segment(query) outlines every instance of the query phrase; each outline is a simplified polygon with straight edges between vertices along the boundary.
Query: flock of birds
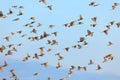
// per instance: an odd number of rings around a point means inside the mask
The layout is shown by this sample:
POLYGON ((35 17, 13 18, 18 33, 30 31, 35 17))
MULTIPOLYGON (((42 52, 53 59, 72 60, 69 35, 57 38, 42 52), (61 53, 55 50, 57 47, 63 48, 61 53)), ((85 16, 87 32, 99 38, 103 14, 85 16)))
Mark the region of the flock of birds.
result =
MULTIPOLYGON (((28 40, 33 41, 41 41, 46 38, 47 39, 46 45, 52 45, 50 46, 59 45, 59 41, 55 39, 51 40, 49 40, 50 35, 51 36, 53 36, 57 37, 59 32, 55 31, 51 33, 47 33, 45 30, 42 34, 40 34, 38 32, 36 28, 37 27, 41 27, 43 26, 42 23, 38 23, 35 20, 37 19, 35 17, 31 17, 29 18, 31 22, 29 23, 24 24, 24 27, 28 27, 32 29, 32 30, 28 32, 31 34, 31 33, 35 34, 39 34, 39 35, 35 36, 28 36, 29 34, 22 34, 23 30, 19 30, 15 32, 11 32, 9 36, 5 36, 4 39, 5 40, 8 42, 11 40, 11 37, 17 35, 15 34, 19 34, 21 37, 22 38, 26 37, 28 40), (35 27, 33 25, 37 23, 37 26, 35 27)), ((94 32, 90 31, 92 30, 87 30, 85 36, 79 38, 79 40, 77 40, 77 44, 72 45, 74 46, 65 47, 64 50, 67 52, 69 52, 71 48, 81 49, 83 46, 88 45, 88 42, 86 40, 88 35, 89 36, 91 37, 94 36, 94 32)), ((15 52, 17 52, 19 47, 15 47, 18 46, 20 46, 21 47, 25 45, 22 43, 14 44, 14 43, 12 44, 4 45, 0 46, 0 53, 3 53, 6 55, 4 56, 10 56, 14 55, 15 52), (7 49, 7 53, 4 53, 6 51, 7 49)), ((6 18, 14 13, 12 10, 13 8, 15 9, 19 9, 19 10, 18 14, 16 14, 18 17, 12 20, 14 21, 18 21, 20 20, 20 16, 24 15, 22 11, 23 8, 24 10, 24 6, 19 6, 15 5, 10 8, 6 15, 1 10, 0 13, 0 19, 6 19, 6 18)), ((84 66, 77 66, 71 65, 69 69, 68 73, 65 77, 58 79, 61 80, 66 80, 66 79, 71 77, 75 69, 80 70, 84 69, 82 70, 86 71, 89 66, 94 64, 94 62, 91 58, 88 62, 88 65, 84 66)), ((35 53, 34 56, 31 56, 31 54, 27 53, 25 57, 21 60, 24 62, 26 62, 31 58, 40 60, 39 59, 40 57, 44 57, 46 55, 45 53, 45 46, 43 46, 39 48, 40 52, 39 53, 35 53)), ((63 24, 64 27, 68 28, 76 26, 76 24, 77 22, 77 25, 81 25, 85 23, 81 21, 85 18, 81 15, 80 15, 78 19, 63 24)), ((115 24, 119 29, 120 25, 120 22, 116 22, 116 24, 114 20, 110 22, 106 25, 106 29, 102 32, 106 35, 108 35, 110 30, 111 26, 115 24)), ((65 58, 60 52, 59 52, 54 55, 58 58, 58 62, 56 66, 56 69, 58 69, 64 66, 59 62, 65 58)), ((108 54, 103 57, 103 61, 101 62, 105 63, 109 61, 114 60, 114 55, 112 54, 108 54)), ((16 73, 15 75, 14 69, 11 69, 10 72, 12 76, 9 77, 13 79, 14 80, 20 80, 16 73)), ((0 74, 4 71, 5 67, 9 66, 10 64, 5 60, 3 65, 0 65, 0 74)), ((91 21, 94 23, 89 26, 96 27, 97 25, 97 16, 93 17, 92 16, 91 21)), ((47 9, 52 10, 53 5, 47 5, 47 4, 46 1, 47 0, 41 0, 38 2, 45 4, 49 8, 47 9)), ((89 2, 91 3, 87 5, 94 7, 99 6, 101 5, 95 2, 89 2)), ((49 65, 49 62, 50 61, 41 63, 41 65, 45 67, 46 69, 49 65)), ((114 3, 111 8, 114 10, 119 6, 119 3, 114 3)), ((102 68, 100 64, 97 64, 96 70, 101 70, 102 68)), ((107 45, 108 46, 112 46, 113 44, 110 40, 107 45)), ((48 28, 53 28, 56 26, 52 24, 48 26, 50 27, 48 28)), ((34 75, 32 76, 38 76, 39 73, 37 72, 32 74, 34 75)), ((54 49, 50 48, 46 50, 48 52, 50 52, 54 49)), ((52 80, 51 76, 50 78, 49 76, 47 80, 52 80)), ((4 80, 8 80, 5 78, 1 79, 4 80)))

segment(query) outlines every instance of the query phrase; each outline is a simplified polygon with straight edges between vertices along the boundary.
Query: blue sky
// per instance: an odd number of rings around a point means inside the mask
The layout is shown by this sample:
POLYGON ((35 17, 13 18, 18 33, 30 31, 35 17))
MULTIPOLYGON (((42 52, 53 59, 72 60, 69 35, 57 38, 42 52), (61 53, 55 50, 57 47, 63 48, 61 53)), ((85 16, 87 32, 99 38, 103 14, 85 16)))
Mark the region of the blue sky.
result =
POLYGON ((3 0, 5 1, 0 1, 0 10, 8 17, 4 19, 0 18, 0 27, 1 25, 0 32, 0 45, 7 45, 13 43, 15 44, 15 46, 20 43, 21 43, 25 44, 21 47, 17 47, 18 51, 12 56, 4 56, 4 54, 6 54, 8 49, 4 51, 4 53, 0 53, 0 65, 2 65, 5 59, 8 62, 9 66, 5 68, 4 68, 3 72, 0 72, 0 79, 4 78, 2 77, 7 77, 8 79, 9 80, 10 73, 9 72, 10 69, 14 68, 16 73, 17 73, 20 78, 20 80, 28 80, 28 78, 32 80, 40 80, 38 79, 46 80, 48 76, 52 76, 54 79, 54 77, 58 79, 65 76, 68 72, 69 67, 72 65, 79 66, 77 65, 83 66, 87 65, 90 59, 93 59, 95 63, 94 65, 89 66, 87 71, 75 71, 73 75, 69 80, 88 80, 92 79, 101 80, 119 80, 120 78, 120 71, 119 67, 120 67, 119 61, 120 55, 119 56, 120 40, 119 36, 120 29, 116 27, 116 23, 120 21, 120 6, 119 6, 114 10, 111 9, 112 5, 116 2, 120 3, 120 0, 96 0, 94 1, 100 4, 100 5, 96 7, 89 6, 89 3, 93 1, 91 0, 86 0, 82 1, 78 0, 70 0, 72 1, 66 0, 46 0, 48 5, 53 5, 53 9, 49 10, 45 4, 37 2, 40 0, 29 0, 31 1, 25 0, 22 1, 18 0, 19 1, 14 0, 3 0), (79 44, 78 43, 79 38, 84 36, 85 35, 86 35, 88 29, 94 32, 93 38, 88 36, 87 39, 88 45, 84 46, 83 47, 83 48, 79 50, 70 48, 70 52, 67 52, 63 49, 66 47, 70 47, 75 44, 79 44), (22 62, 23 57, 28 53, 33 57, 34 53, 39 53, 39 49, 38 48, 43 46, 45 47, 45 53, 46 55, 38 60, 32 59, 32 58, 27 62, 22 62), (34 36, 42 34, 45 30, 47 33, 51 33, 56 31, 58 32, 58 36, 57 37, 51 36, 45 39, 39 41, 35 41, 33 42, 28 40, 27 37, 32 36, 34 36), (67 28, 63 26, 63 24, 68 23, 79 18, 80 15, 82 15, 84 19, 81 21, 85 23, 81 25, 77 25, 73 27, 67 28), (35 22, 34 27, 38 30, 38 34, 28 33, 34 28, 30 28, 23 26, 27 23, 31 22, 29 17, 35 17, 35 22), (60 70, 56 70, 55 67, 57 63, 57 57, 53 55, 57 53, 60 52, 63 57, 64 55, 64 60, 60 61, 63 66, 60 70), (107 63, 102 63, 103 59, 104 56, 111 53, 115 56, 114 60, 107 63), (111 26, 111 28, 108 35, 106 36, 103 32, 106 28, 105 26, 110 22, 114 20, 115 24, 111 26), (59 45, 49 46, 51 45, 46 45, 48 39, 51 40, 55 39, 59 41, 59 45), (95 27, 91 27, 90 24, 92 24, 91 18, 97 16, 97 26, 95 27), (13 37, 12 35, 10 41, 8 42, 4 39, 2 39, 6 36, 9 36, 11 32, 15 32, 16 34, 13 37), (18 17, 21 19, 18 21, 11 21, 19 16, 17 16, 19 10, 23 11, 23 15, 18 17), (24 38, 19 37, 22 35, 18 34, 16 32, 20 30, 23 30, 22 34, 28 34, 28 36, 24 38), (50 67, 47 68, 47 69, 40 65, 41 63, 45 62, 48 61, 50 67), (18 6, 24 5, 24 9, 14 9, 11 7, 15 5, 19 5, 18 6), (98 71, 96 71, 96 67, 98 63, 102 66, 102 70, 98 71), (13 11, 13 15, 7 15, 9 9, 10 7, 13 11), (40 72, 40 75, 35 77, 32 74, 37 71, 40 72), (53 50, 52 52, 48 53, 47 54, 46 50, 50 48, 54 49, 53 50), (43 26, 41 27, 36 27, 38 22, 43 24, 43 26), (113 45, 108 47, 107 45, 109 41, 113 42, 113 45), (55 25, 55 28, 51 29, 48 26, 52 24, 55 25))

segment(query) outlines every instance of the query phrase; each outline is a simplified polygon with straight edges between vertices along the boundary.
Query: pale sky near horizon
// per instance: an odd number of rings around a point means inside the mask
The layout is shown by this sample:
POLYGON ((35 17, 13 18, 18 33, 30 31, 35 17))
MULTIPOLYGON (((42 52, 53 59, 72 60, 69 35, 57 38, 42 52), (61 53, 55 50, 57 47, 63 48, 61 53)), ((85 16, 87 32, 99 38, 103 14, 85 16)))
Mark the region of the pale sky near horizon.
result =
POLYGON ((46 0, 48 4, 39 3, 39 0, 3 0, 5 1, 0 1, 0 10, 8 17, 4 19, 0 18, 0 45, 7 45, 13 43, 15 44, 15 46, 20 43, 24 43, 22 47, 17 47, 18 51, 12 56, 4 56, 7 52, 8 49, 2 53, 0 53, 0 65, 2 65, 5 59, 9 63, 8 67, 4 68, 3 72, 0 72, 0 78, 1 80, 4 76, 5 77, 9 78, 6 80, 13 80, 8 77, 11 75, 9 71, 10 69, 14 68, 19 77, 24 76, 19 80, 28 80, 28 76, 30 80, 46 80, 46 79, 49 75, 58 79, 61 77, 63 77, 68 73, 68 69, 69 69, 71 65, 80 66, 86 66, 91 58, 95 63, 94 65, 88 66, 88 70, 86 72, 84 71, 78 72, 80 71, 75 71, 74 75, 69 79, 67 80, 90 80, 96 77, 96 80, 115 80, 113 79, 118 80, 120 79, 120 68, 119 70, 120 64, 120 54, 119 56, 120 48, 120 39, 119 35, 120 31, 120 28, 117 28, 116 23, 120 21, 120 5, 114 10, 112 10, 112 6, 115 2, 120 3, 120 0, 94 0, 96 2, 100 4, 100 5, 95 7, 89 6, 89 3, 93 1, 93 0, 86 0, 82 1, 78 0, 46 0), (80 50, 71 48, 69 52, 65 52, 64 48, 74 46, 72 45, 78 44, 79 38, 84 36, 88 33, 87 32, 88 29, 94 32, 93 37, 88 36, 86 39, 88 43, 88 45, 82 47, 80 50), (27 62, 22 62, 23 57, 25 57, 27 52, 28 53, 33 57, 35 53, 39 53, 39 48, 43 46, 44 46, 46 50, 52 47, 53 51, 49 52, 49 53, 45 51, 45 56, 40 58, 39 60, 32 59, 32 58, 27 62), (47 33, 51 33, 57 31, 59 36, 55 37, 52 35, 49 37, 45 39, 38 41, 29 41, 27 38, 30 36, 36 36, 36 35, 40 36, 45 30, 47 33), (79 18, 80 15, 82 15, 84 19, 81 21, 85 24, 80 25, 76 24, 75 26, 68 28, 64 27, 63 25, 79 18), (38 32, 37 34, 29 33, 33 28, 30 28, 23 26, 27 23, 31 22, 30 17, 35 17, 36 24, 35 22, 34 26, 38 32), (58 61, 58 57, 54 55, 54 54, 58 53, 59 51, 63 57, 64 55, 64 59, 60 62, 63 66, 61 70, 56 70, 55 67, 58 61), (111 53, 113 54, 115 58, 113 60, 106 63, 102 63, 103 59, 104 56, 111 53), (112 25, 108 35, 106 35, 102 32, 107 28, 105 26, 110 22, 114 20, 115 21, 114 25, 112 25), (59 44, 51 46, 46 44, 48 39, 53 41, 53 39, 58 40, 59 44), (97 26, 95 27, 90 26, 90 24, 95 23, 90 19, 96 16, 97 16, 97 26), (49 73, 43 66, 40 66, 40 64, 48 61, 50 66, 48 69, 49 73), (8 42, 3 38, 10 35, 11 31, 16 33, 14 36, 10 36, 11 38, 9 42, 8 42), (23 38, 19 37, 22 35, 15 32, 20 31, 18 30, 23 30, 22 34, 28 34, 28 36, 23 38), (25 9, 15 9, 11 7, 15 5, 19 6, 23 5, 25 9), (100 64, 102 68, 100 71, 96 71, 97 64, 100 64), (35 77, 32 74, 37 71, 40 72, 40 75, 35 77), (23 11, 23 15, 21 16, 17 16, 19 10, 23 11), (51 5, 53 5, 53 9, 49 10, 46 5, 51 5), (47 27, 52 24, 55 25, 55 28, 51 29, 47 27), (36 27, 38 22, 43 24, 43 26, 41 27, 36 27), (109 41, 113 42, 113 46, 107 46, 109 41), (10 8, 13 12, 13 14, 7 15, 10 8), (13 19, 17 18, 18 17, 21 19, 17 21, 13 21, 13 19), (32 69, 28 66, 32 66, 33 71, 29 71, 32 69), (44 75, 48 72, 47 76, 44 75), (41 67, 41 70, 39 70, 39 67, 41 67), (80 75, 84 75, 82 77, 82 79, 80 75), (88 76, 90 78, 84 78, 88 76), (25 65, 25 69, 22 68, 24 68, 25 65))

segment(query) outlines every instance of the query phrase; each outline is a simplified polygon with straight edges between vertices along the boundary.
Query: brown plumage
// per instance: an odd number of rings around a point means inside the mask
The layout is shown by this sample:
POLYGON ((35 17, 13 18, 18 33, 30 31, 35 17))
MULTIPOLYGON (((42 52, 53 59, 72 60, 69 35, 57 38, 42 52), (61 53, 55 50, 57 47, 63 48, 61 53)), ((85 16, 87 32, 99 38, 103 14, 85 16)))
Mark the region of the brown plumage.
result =
POLYGON ((96 27, 97 25, 95 22, 94 24, 90 24, 90 26, 96 27))
POLYGON ((57 69, 63 66, 58 62, 56 67, 57 69))
POLYGON ((7 36, 3 39, 7 39, 5 40, 10 41, 10 36, 7 36))
POLYGON ((5 54, 5 56, 10 55, 12 56, 13 53, 10 49, 9 51, 8 49, 7 54, 5 54))
POLYGON ((5 78, 1 79, 4 80, 8 80, 5 78))
POLYGON ((77 42, 81 42, 85 41, 85 37, 80 37, 80 40, 77 42))
POLYGON ((40 23, 38 23, 37 27, 41 27, 43 25, 40 23))
POLYGON ((80 66, 78 66, 78 70, 81 70, 83 68, 80 66))
POLYGON ((42 53, 44 51, 44 47, 41 47, 39 48, 42 53))
POLYGON ((84 71, 86 71, 87 70, 87 66, 83 66, 84 71))
POLYGON ((3 67, 1 65, 0 67, 0 71, 3 71, 3 67))
POLYGON ((55 36, 57 36, 57 32, 55 32, 51 33, 55 36))
POLYGON ((113 60, 114 56, 111 54, 109 54, 104 57, 104 58, 108 59, 113 60))
POLYGON ((0 12, 0 18, 4 17, 3 16, 3 12, 1 10, 0 12))
POLYGON ((97 16, 94 17, 90 19, 94 22, 98 21, 97 20, 97 16))
POLYGON ((75 26, 75 24, 76 20, 72 21, 71 21, 69 26, 67 27, 75 26))
POLYGON ((39 0, 39 2, 43 2, 46 6, 46 3, 47 5, 46 0, 39 0))
POLYGON ((114 20, 110 22, 110 25, 112 25, 116 22, 114 20))
POLYGON ((88 64, 89 65, 94 64, 94 63, 91 59, 88 64))
POLYGON ((52 40, 52 44, 50 45, 58 45, 58 41, 56 40, 52 40))
POLYGON ((93 32, 89 30, 87 30, 87 34, 86 37, 89 36, 91 36, 92 37, 94 32, 93 32))
POLYGON ((36 52, 33 57, 34 58, 39 59, 39 56, 36 52))
POLYGON ((34 28, 31 32, 31 33, 35 33, 36 35, 37 31, 36 28, 35 30, 34 28))
POLYGON ((103 31, 107 36, 108 34, 109 29, 107 29, 103 31))
POLYGON ((17 15, 18 16, 19 16, 23 15, 23 11, 22 13, 21 9, 17 15))
POLYGON ((3 44, 1 48, 0 46, 0 52, 3 52, 6 48, 3 44))
POLYGON ((106 25, 106 28, 109 29, 110 29, 110 26, 112 25, 106 25))
POLYGON ((64 49, 68 52, 70 48, 68 47, 67 47, 64 49))
POLYGON ((9 11, 7 14, 13 14, 13 12, 10 8, 9 11))
POLYGON ((4 63, 3 67, 9 66, 8 65, 8 64, 5 60, 4 63))
POLYGON ((78 21, 83 20, 83 16, 81 15, 80 14, 78 21))
POLYGON ((116 23, 117 27, 119 28, 120 26, 120 22, 116 23))
POLYGON ((40 64, 46 67, 47 69, 48 65, 48 62, 43 62, 45 63, 40 64))
POLYGON ((98 63, 96 71, 97 70, 98 70, 102 69, 100 65, 98 63))
POLYGON ((15 33, 13 32, 11 32, 11 35, 15 35, 15 33))

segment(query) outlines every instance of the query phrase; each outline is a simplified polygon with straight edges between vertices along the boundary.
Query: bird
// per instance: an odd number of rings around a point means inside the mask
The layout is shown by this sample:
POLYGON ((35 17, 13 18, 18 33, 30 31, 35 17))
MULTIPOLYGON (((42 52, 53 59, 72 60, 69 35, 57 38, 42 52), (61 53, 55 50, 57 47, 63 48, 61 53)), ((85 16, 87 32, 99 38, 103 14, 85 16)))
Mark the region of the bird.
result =
POLYGON ((63 66, 58 62, 56 67, 57 69, 63 66))
POLYGON ((39 48, 41 52, 43 52, 45 47, 44 46, 39 48))
POLYGON ((37 72, 32 75, 36 76, 40 73, 37 72))
POLYGON ((43 25, 40 23, 38 23, 37 27, 41 27, 43 25))
POLYGON ((37 31, 36 28, 35 30, 34 28, 31 32, 31 33, 35 33, 36 35, 37 31))
POLYGON ((33 57, 34 58, 39 59, 39 56, 36 52, 33 57))
POLYGON ((57 36, 57 32, 55 32, 51 33, 55 36, 57 36))
POLYGON ((95 27, 98 25, 95 23, 94 24, 90 24, 90 26, 95 27))
POLYGON ((116 24, 119 29, 120 26, 120 22, 117 22, 116 24))
POLYGON ((10 41, 10 36, 7 36, 3 39, 6 39, 6 41, 10 41))
POLYGON ((82 47, 79 43, 77 46, 78 49, 81 49, 82 47))
POLYGON ((83 68, 80 66, 78 66, 77 70, 81 70, 83 68))
POLYGON ((49 5, 46 7, 50 10, 52 10, 53 5, 49 5))
POLYGON ((94 2, 90 2, 89 5, 90 6, 91 6, 95 7, 101 5, 97 3, 93 1, 94 2))
POLYGON ((100 65, 98 63, 96 71, 97 70, 98 70, 102 69, 100 65))
POLYGON ((3 71, 3 67, 1 65, 0 67, 0 71, 3 71))
POLYGON ((0 11, 0 18, 4 18, 2 17, 4 16, 2 11, 0 11))
POLYGON ((23 6, 19 6, 20 9, 23 9, 25 7, 23 6))
POLYGON ((83 45, 88 45, 88 43, 89 42, 85 41, 84 40, 83 45))
POLYGON ((17 18, 13 19, 13 21, 17 21, 21 19, 20 18, 17 18))
POLYGON ((13 32, 11 32, 11 35, 15 35, 15 33, 13 32))
POLYGON ((7 14, 13 14, 13 12, 10 8, 9 11, 7 14))
POLYGON ((22 13, 21 9, 17 15, 18 16, 19 16, 23 15, 23 11, 22 13))
POLYGON ((97 20, 97 16, 94 17, 90 19, 94 22, 98 21, 97 20))
POLYGON ((39 2, 43 2, 46 6, 46 3, 47 5, 46 0, 39 0, 39 2))
POLYGON ((58 45, 58 41, 56 40, 52 40, 52 44, 50 45, 58 45))
POLYGON ((14 44, 10 44, 6 46, 10 48, 13 46, 14 46, 14 44))
POLYGON ((87 70, 87 66, 83 66, 84 71, 86 71, 87 70))
POLYGON ((0 46, 0 52, 2 53, 6 48, 3 44, 1 48, 0 46))
POLYGON ((68 47, 67 47, 64 49, 68 52, 70 48, 68 47))
POLYGON ((51 25, 53 24, 49 25, 49 28, 54 28, 55 26, 56 25, 51 25))
POLYGON ((103 63, 107 62, 109 60, 106 58, 105 57, 103 63))
POLYGON ((43 62, 45 63, 40 64, 46 67, 47 69, 48 65, 48 62, 43 62))
POLYGON ((81 42, 85 41, 86 38, 84 37, 80 37, 80 40, 77 42, 81 42))
POLYGON ((90 60, 88 64, 89 65, 94 64, 93 60, 90 60))
POLYGON ((104 34, 108 35, 108 33, 109 29, 107 29, 103 31, 104 33, 104 34))
POLYGON ((83 20, 83 16, 81 15, 80 14, 78 21, 83 20))
POLYGON ((67 27, 75 26, 75 24, 76 20, 72 21, 71 21, 69 26, 67 27))
POLYGON ((110 40, 108 43, 108 46, 112 46, 113 44, 110 40))
POLYGON ((9 66, 8 65, 8 64, 5 60, 4 63, 3 67, 9 66))
POLYGON ((110 25, 112 25, 116 22, 114 20, 110 22, 110 25))
POLYGON ((12 8, 17 9, 18 7, 19 6, 16 5, 12 6, 12 8))
POLYGON ((10 49, 9 51, 8 49, 7 54, 5 54, 5 56, 10 55, 12 56, 13 53, 10 49))
POLYGON ((112 60, 113 60, 114 57, 113 54, 109 54, 104 57, 105 58, 112 60))
POLYGON ((79 25, 84 24, 83 22, 78 22, 79 25))
POLYGON ((112 10, 115 10, 119 4, 120 3, 114 3, 112 6, 112 10))
POLYGON ((86 37, 89 36, 91 36, 92 37, 94 32, 92 32, 89 30, 87 30, 87 34, 86 37))
POLYGON ((23 31, 24 30, 21 30, 17 31, 17 33, 21 34, 23 31))
POLYGON ((46 55, 42 52, 41 51, 39 56, 43 56, 46 55))
POLYGON ((47 51, 47 52, 51 52, 52 50, 50 47, 47 51))
POLYGON ((110 29, 110 26, 112 25, 106 25, 106 28, 109 29, 110 29))
POLYGON ((5 78, 1 79, 4 80, 8 80, 5 78))

